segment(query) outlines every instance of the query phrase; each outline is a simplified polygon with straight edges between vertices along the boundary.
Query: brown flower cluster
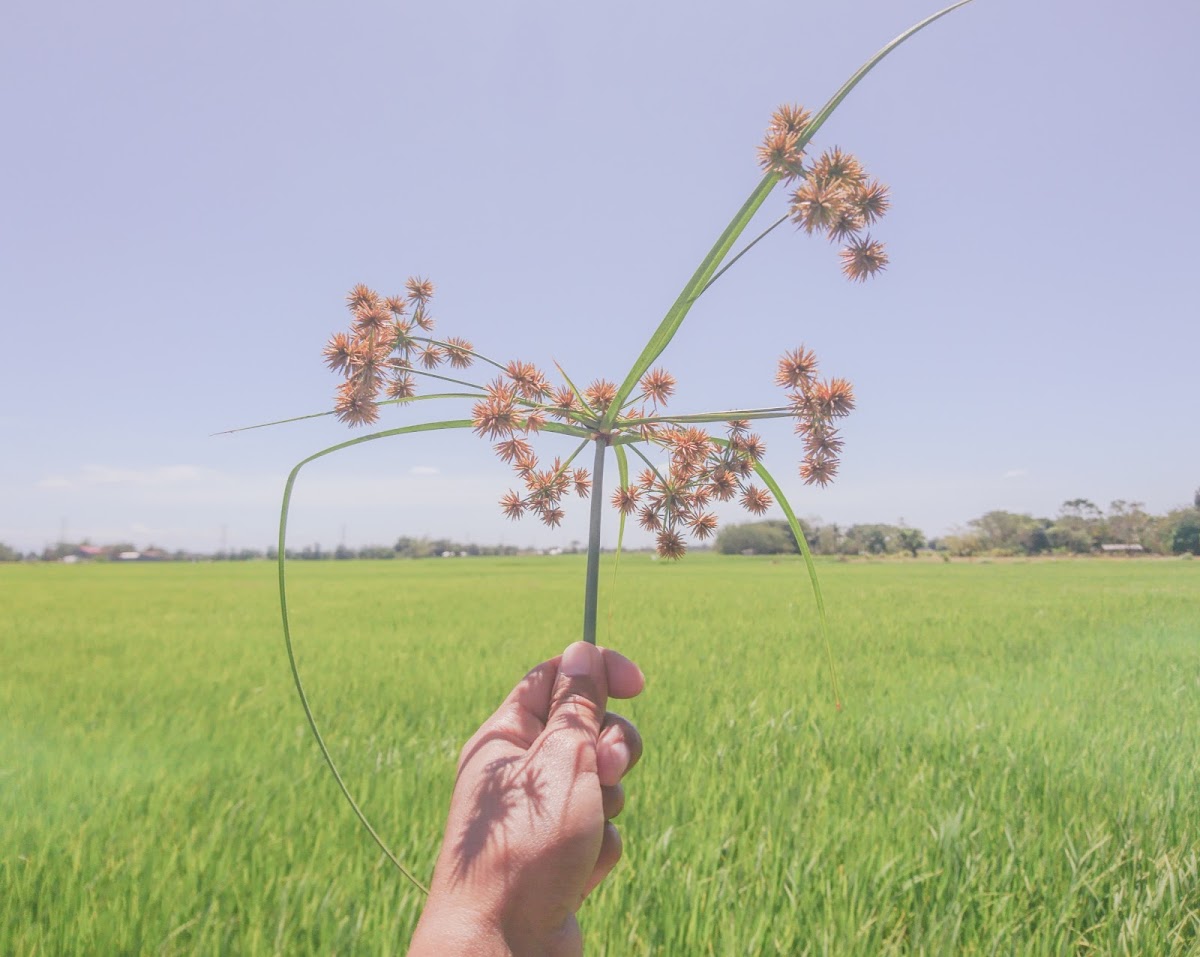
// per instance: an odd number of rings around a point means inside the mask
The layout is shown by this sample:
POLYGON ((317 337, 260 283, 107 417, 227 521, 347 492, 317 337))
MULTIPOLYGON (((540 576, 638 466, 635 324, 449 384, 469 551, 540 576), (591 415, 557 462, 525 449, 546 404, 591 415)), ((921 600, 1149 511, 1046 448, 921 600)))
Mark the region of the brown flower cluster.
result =
POLYGON ((726 440, 715 440, 706 430, 692 426, 664 424, 650 429, 649 440, 668 452, 669 462, 665 475, 654 467, 644 469, 635 482, 615 490, 611 499, 613 506, 624 515, 635 515, 641 528, 656 533, 657 551, 663 558, 678 559, 686 552, 685 534, 704 541, 715 533, 718 523, 716 515, 708 510, 711 502, 728 502, 736 497, 742 506, 754 514, 762 514, 771 507, 771 494, 748 481, 766 450, 760 436, 750 432, 748 421, 728 422, 726 440))
POLYGON ((802 183, 792 194, 789 209, 790 220, 808 233, 822 232, 833 241, 845 244, 840 253, 843 271, 850 280, 863 281, 887 267, 888 259, 883 245, 865 231, 885 214, 890 205, 889 191, 883 183, 869 178, 858 159, 837 147, 827 150, 815 161, 806 166, 804 153, 799 144, 811 114, 797 106, 782 106, 773 115, 763 144, 759 149, 759 160, 764 169, 788 180, 801 179, 802 183))
MULTIPOLYGON (((599 424, 619 391, 615 383, 599 378, 580 391, 568 382, 555 387, 534 364, 515 360, 502 365, 485 358, 501 372, 484 386, 452 380, 482 393, 470 412, 474 432, 492 443, 495 454, 515 471, 521 490, 509 490, 499 502, 504 513, 513 520, 532 512, 548 526, 558 526, 564 517, 563 500, 572 494, 587 499, 593 487, 589 469, 571 466, 574 458, 592 441, 630 445, 637 454, 638 444, 652 445, 667 453, 667 465, 661 469, 642 456, 647 466, 635 481, 612 492, 613 506, 656 536, 659 555, 675 560, 685 553, 687 536, 706 541, 719 525, 711 505, 735 500, 754 515, 764 514, 774 503, 769 492, 751 481, 766 450, 762 438, 750 430, 750 419, 728 421, 725 438, 717 438, 684 417, 677 421, 662 411, 675 392, 676 378, 660 367, 647 372, 609 430, 602 431, 599 424), (571 427, 570 433, 583 439, 574 456, 542 465, 533 442, 552 420, 571 427)), ((328 365, 347 379, 337 392, 336 416, 354 426, 377 421, 380 393, 397 400, 414 396, 416 376, 445 377, 431 371, 445 364, 457 370, 469 367, 476 356, 470 343, 461 338, 433 339, 428 306, 434 290, 430 281, 411 278, 405 295, 384 298, 365 286, 354 286, 347 299, 353 317, 350 331, 334 334, 323 352, 328 365)), ((776 383, 788 389, 789 409, 752 410, 754 417, 793 416, 806 448, 800 473, 806 482, 826 485, 835 475, 843 442, 832 422, 854 408, 853 389, 845 379, 818 380, 814 353, 800 346, 779 360, 776 383)))
POLYGON ((469 367, 473 360, 473 346, 467 341, 453 336, 442 343, 420 334, 432 332, 434 321, 427 310, 435 288, 429 280, 413 277, 406 280, 406 294, 384 297, 361 283, 347 295, 347 304, 353 316, 349 331, 334 334, 324 349, 325 361, 332 370, 344 374, 346 381, 336 391, 335 414, 342 421, 352 425, 372 424, 379 416, 376 402, 382 392, 390 399, 410 399, 415 393, 414 369, 432 370, 446 363, 457 370, 469 367))
POLYGON ((832 425, 833 420, 846 417, 855 406, 852 384, 844 378, 833 378, 823 381, 817 379, 817 360, 813 353, 802 346, 784 355, 779 361, 776 377, 776 384, 793 391, 787 393, 791 414, 795 420, 795 432, 804 439, 805 457, 799 468, 800 475, 807 484, 827 485, 837 473, 840 453, 844 443, 837 428, 832 425))

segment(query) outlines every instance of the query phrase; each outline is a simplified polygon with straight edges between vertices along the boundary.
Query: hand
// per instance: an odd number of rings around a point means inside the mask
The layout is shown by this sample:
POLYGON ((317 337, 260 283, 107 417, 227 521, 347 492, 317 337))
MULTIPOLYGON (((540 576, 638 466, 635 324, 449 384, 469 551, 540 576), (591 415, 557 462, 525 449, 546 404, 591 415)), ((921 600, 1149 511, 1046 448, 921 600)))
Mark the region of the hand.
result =
POLYGON ((628 720, 606 711, 608 697, 631 698, 643 690, 644 678, 637 666, 616 652, 576 641, 563 654, 532 669, 462 749, 443 843, 428 899, 409 952, 409 957, 444 955, 575 957, 582 954, 582 941, 575 913, 590 891, 604 879, 621 857, 621 839, 612 821, 622 810, 625 795, 620 780, 641 756, 641 736, 628 720))

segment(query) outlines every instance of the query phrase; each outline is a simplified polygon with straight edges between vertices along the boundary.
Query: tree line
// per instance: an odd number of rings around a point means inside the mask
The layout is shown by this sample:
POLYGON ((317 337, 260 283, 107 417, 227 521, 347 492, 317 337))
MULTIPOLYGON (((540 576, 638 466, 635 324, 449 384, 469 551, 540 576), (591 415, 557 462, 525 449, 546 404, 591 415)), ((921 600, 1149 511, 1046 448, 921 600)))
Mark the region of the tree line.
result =
MULTIPOLYGON (((184 550, 168 551, 153 545, 141 549, 127 542, 94 546, 88 539, 81 542, 59 542, 47 546, 40 552, 23 553, 0 541, 0 562, 33 561, 57 562, 70 561, 115 562, 180 561, 246 561, 267 559, 274 560, 279 553, 274 546, 261 549, 245 548, 208 553, 184 550)), ((326 560, 419 558, 517 555, 531 550, 511 545, 484 545, 456 542, 447 538, 419 538, 402 536, 392 545, 375 544, 352 548, 341 544, 332 549, 325 549, 318 543, 287 549, 287 558, 297 560, 326 560)), ((568 551, 577 550, 579 543, 575 542, 568 551)))
MULTIPOLYGON (((1200 492, 1197 488, 1192 506, 1173 509, 1162 515, 1149 514, 1141 502, 1114 500, 1105 511, 1084 497, 1064 501, 1054 519, 994 509, 968 522, 962 530, 929 540, 921 530, 906 525, 881 523, 842 525, 801 519, 802 528, 813 553, 824 555, 865 555, 917 554, 926 549, 957 557, 1062 554, 1084 555, 1101 550, 1104 545, 1138 546, 1148 554, 1200 554, 1200 492)), ((86 541, 78 543, 55 543, 38 552, 22 553, 0 541, 0 562, 84 560, 91 561, 241 561, 277 558, 276 548, 244 549, 204 553, 179 550, 170 552, 153 546, 138 550, 131 542, 94 546, 86 541)), ((440 538, 400 536, 393 545, 339 546, 327 550, 318 543, 288 550, 287 558, 299 560, 383 559, 515 555, 541 551, 509 545, 481 545, 440 538)), ((714 544, 717 551, 726 554, 784 554, 797 552, 788 524, 780 519, 722 527, 714 544)), ((556 551, 579 552, 579 541, 556 551)))
MULTIPOLYGON (((964 528, 938 538, 927 539, 922 531, 903 524, 857 524, 845 526, 800 520, 811 551, 824 555, 862 555, 917 554, 923 550, 935 550, 951 556, 1028 556, 1048 554, 1084 555, 1100 551, 1104 545, 1138 546, 1138 550, 1154 554, 1200 554, 1200 489, 1196 490, 1192 507, 1180 507, 1158 516, 1147 512, 1143 503, 1116 499, 1106 511, 1085 498, 1064 501, 1054 519, 994 509, 968 522, 964 528)), ((778 519, 725 527, 718 533, 715 549, 725 554, 784 554, 798 551, 787 523, 778 519)))

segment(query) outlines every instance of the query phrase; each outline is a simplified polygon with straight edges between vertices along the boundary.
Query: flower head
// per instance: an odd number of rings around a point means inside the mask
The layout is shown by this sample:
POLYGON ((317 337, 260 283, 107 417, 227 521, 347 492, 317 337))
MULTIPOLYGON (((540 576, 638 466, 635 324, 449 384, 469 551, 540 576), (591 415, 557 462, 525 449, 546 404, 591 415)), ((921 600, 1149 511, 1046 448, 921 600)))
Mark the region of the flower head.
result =
POLYGON ((882 243, 874 240, 869 236, 854 240, 841 251, 842 267, 844 273, 851 280, 861 282, 886 268, 889 260, 882 243))
POLYGON ((406 281, 406 287, 410 302, 424 305, 431 299, 434 293, 434 285, 430 280, 413 276, 406 281))
POLYGON ((762 144, 758 149, 759 164, 767 173, 773 173, 788 179, 801 175, 803 171, 803 151, 799 146, 799 133, 781 129, 769 129, 762 144))

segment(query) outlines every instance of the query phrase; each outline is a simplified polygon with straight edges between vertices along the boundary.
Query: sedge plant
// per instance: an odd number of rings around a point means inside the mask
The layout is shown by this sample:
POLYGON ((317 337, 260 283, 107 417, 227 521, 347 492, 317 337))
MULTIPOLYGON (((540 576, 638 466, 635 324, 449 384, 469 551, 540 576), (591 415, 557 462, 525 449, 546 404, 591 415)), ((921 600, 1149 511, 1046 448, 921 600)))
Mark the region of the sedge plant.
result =
POLYGON ((493 452, 513 469, 516 482, 498 503, 509 519, 532 515, 550 527, 559 525, 569 496, 591 499, 581 638, 595 644, 598 612, 601 533, 609 453, 618 473, 608 498, 618 514, 618 555, 628 518, 655 535, 658 554, 669 560, 683 557, 689 538, 704 540, 716 533, 713 503, 735 501, 756 516, 778 502, 803 558, 814 598, 836 707, 841 703, 816 568, 801 526, 777 480, 763 465, 764 442, 752 429, 756 421, 789 417, 804 445, 799 474, 806 484, 827 485, 836 475, 843 442, 836 424, 854 408, 854 391, 847 378, 819 378, 816 356, 801 344, 777 360, 776 382, 785 392, 777 406, 679 414, 665 410, 677 380, 657 363, 702 295, 751 249, 786 222, 840 244, 841 270, 850 281, 865 281, 888 266, 886 249, 869 231, 890 208, 888 188, 868 175, 857 158, 835 146, 812 157, 809 144, 842 101, 881 60, 912 35, 971 0, 960 0, 904 31, 863 64, 817 112, 788 104, 775 111, 758 154, 763 176, 706 254, 621 381, 598 379, 581 388, 556 364, 557 382, 531 363, 487 357, 465 338, 433 335, 432 281, 410 277, 402 294, 387 296, 357 284, 346 298, 352 318, 349 330, 334 334, 323 351, 327 366, 344 377, 333 410, 299 418, 333 415, 353 427, 376 424, 384 406, 434 401, 464 405, 464 415, 375 431, 323 449, 298 463, 287 477, 281 510, 277 562, 284 637, 296 689, 323 756, 352 809, 385 854, 418 889, 426 889, 381 839, 354 799, 325 744, 297 667, 288 614, 286 566, 288 517, 293 490, 300 471, 312 461, 363 443, 429 431, 468 429, 492 444, 493 452), (778 186, 789 189, 788 209, 735 254, 734 247, 778 186), (548 462, 538 447, 564 438, 569 444, 548 462), (422 383, 433 383, 443 391, 421 392, 422 383))

